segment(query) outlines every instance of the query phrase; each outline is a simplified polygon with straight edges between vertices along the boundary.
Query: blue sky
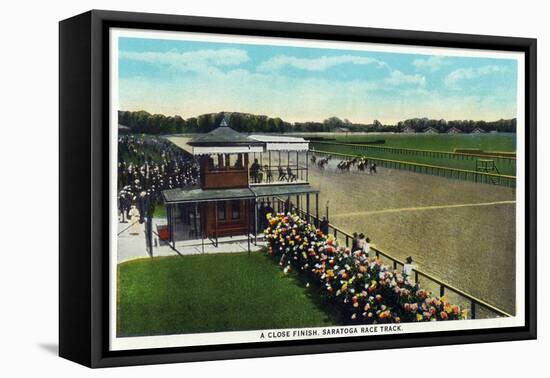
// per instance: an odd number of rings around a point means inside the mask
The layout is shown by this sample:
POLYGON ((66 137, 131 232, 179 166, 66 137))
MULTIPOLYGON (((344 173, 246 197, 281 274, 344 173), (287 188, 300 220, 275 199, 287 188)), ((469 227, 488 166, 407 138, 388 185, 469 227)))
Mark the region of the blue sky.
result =
POLYGON ((454 119, 492 120, 516 117, 516 88, 517 66, 515 60, 472 57, 459 57, 280 46, 135 38, 121 37, 119 41, 119 106, 121 110, 141 110, 168 115, 180 115, 185 118, 220 111, 234 111, 268 115, 290 121, 321 121, 333 115, 354 122, 371 123, 375 118, 387 124, 414 117, 454 119))

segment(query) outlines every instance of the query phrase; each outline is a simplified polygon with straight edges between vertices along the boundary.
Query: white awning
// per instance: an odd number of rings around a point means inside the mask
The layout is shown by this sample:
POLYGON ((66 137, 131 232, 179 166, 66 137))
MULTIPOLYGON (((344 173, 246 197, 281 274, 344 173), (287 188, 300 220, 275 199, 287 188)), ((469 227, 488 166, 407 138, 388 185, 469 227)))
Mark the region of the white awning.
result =
POLYGON ((266 143, 266 151, 306 151, 309 149, 309 145, 306 141, 306 143, 266 143))
POLYGON ((265 151, 307 151, 309 148, 309 142, 302 138, 298 137, 279 136, 267 135, 250 135, 249 138, 257 140, 266 144, 265 151))
POLYGON ((194 146, 192 149, 192 155, 219 154, 225 154, 246 153, 263 152, 263 146, 210 146, 198 147, 194 146))

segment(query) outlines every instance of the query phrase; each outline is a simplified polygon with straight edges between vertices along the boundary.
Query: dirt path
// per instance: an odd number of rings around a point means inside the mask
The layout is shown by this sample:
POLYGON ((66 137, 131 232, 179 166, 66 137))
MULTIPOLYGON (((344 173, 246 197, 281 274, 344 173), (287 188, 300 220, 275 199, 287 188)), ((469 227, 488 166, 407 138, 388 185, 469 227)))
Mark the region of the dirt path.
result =
POLYGON ((517 201, 494 201, 496 202, 479 203, 459 204, 443 205, 429 206, 419 207, 397 208, 380 210, 376 210, 359 212, 334 215, 333 214, 332 218, 339 217, 337 218, 344 217, 362 215, 367 215, 389 213, 396 213, 408 211, 420 211, 429 210, 446 209, 467 207, 490 206, 511 204, 515 204, 517 201))

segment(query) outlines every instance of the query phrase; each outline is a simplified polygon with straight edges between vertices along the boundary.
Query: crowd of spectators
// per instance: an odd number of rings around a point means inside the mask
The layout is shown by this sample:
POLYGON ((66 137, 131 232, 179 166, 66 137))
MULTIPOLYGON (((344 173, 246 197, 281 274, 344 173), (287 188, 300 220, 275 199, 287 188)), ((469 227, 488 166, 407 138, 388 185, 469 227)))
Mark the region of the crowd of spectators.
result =
POLYGON ((162 200, 161 194, 163 190, 186 187, 196 185, 198 181, 199 169, 194 159, 169 141, 161 138, 147 136, 123 135, 118 138, 118 200, 119 214, 121 222, 128 222, 128 215, 133 205, 139 212, 139 222, 143 222, 145 217, 152 216, 154 209, 162 200))

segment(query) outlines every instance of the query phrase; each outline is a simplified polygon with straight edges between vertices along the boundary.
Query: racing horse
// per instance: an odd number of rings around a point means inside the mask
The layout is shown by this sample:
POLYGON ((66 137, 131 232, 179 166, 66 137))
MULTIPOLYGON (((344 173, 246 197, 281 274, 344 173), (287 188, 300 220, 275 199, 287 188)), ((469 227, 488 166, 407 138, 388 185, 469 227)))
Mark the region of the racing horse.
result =
POLYGON ((350 170, 351 165, 352 167, 353 161, 351 160, 343 160, 338 163, 337 167, 341 172, 345 172, 345 171, 349 172, 350 170))
POLYGON ((368 169, 369 165, 368 165, 369 163, 367 158, 360 158, 357 164, 357 168, 358 170, 363 172, 364 171, 367 169, 368 169))
POLYGON ((325 169, 325 165, 327 165, 330 159, 330 156, 323 158, 317 160, 317 165, 320 169, 324 170, 325 169))

